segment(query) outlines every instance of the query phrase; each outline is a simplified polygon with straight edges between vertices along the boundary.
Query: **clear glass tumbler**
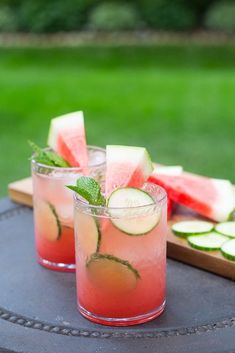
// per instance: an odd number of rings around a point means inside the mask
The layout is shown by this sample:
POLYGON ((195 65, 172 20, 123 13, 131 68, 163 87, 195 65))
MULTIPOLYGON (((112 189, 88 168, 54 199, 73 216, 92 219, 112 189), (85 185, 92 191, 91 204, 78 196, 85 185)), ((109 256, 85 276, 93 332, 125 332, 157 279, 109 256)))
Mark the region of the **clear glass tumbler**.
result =
MULTIPOLYGON (((73 213, 73 192, 66 187, 66 185, 75 185, 78 178, 83 174, 81 168, 67 168, 53 167, 37 163, 34 159, 32 162, 33 194, 34 215, 36 250, 38 262, 45 267, 56 270, 63 271, 75 271, 75 254, 73 213)), ((89 163, 88 167, 87 174, 100 182, 105 169, 105 150, 95 146, 88 146, 89 163)))
POLYGON ((151 183, 146 183, 142 188, 152 196, 153 201, 149 204, 144 206, 123 208, 110 208, 90 205, 77 195, 74 196, 75 202, 75 212, 74 216, 75 226, 75 238, 76 264, 78 271, 76 271, 77 297, 78 309, 83 316, 97 323, 116 326, 127 326, 142 323, 153 319, 163 312, 165 305, 166 275, 166 244, 167 222, 167 196, 163 188, 151 183), (132 235, 128 232, 133 228, 143 234, 132 235))

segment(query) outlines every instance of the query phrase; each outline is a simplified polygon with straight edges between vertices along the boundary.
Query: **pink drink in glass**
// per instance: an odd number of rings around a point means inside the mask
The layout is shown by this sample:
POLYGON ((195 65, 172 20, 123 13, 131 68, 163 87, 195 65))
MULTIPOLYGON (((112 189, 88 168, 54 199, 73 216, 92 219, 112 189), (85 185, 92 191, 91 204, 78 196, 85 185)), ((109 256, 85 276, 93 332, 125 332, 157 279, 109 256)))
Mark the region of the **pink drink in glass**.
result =
MULTIPOLYGON (((130 222, 145 222, 158 215, 158 223, 149 231, 145 234, 137 235, 130 235, 120 230, 114 223, 113 211, 106 207, 97 207, 88 205, 79 196, 75 196, 75 219, 76 263, 78 270, 76 274, 77 282, 77 300, 80 313, 88 319, 101 324, 121 326, 137 324, 148 321, 160 315, 164 309, 165 305, 166 277, 166 244, 167 222, 167 199, 165 191, 161 187, 147 182, 143 187, 152 197, 155 203, 142 207, 135 207, 131 208, 130 222)), ((121 211, 125 222, 129 222, 129 218, 125 216, 125 211, 121 211)), ((119 221, 123 219, 119 216, 119 221)))
MULTIPOLYGON (((32 163, 33 193, 34 213, 36 250, 38 262, 45 267, 56 270, 63 271, 75 271, 75 253, 74 236, 73 213, 73 192, 65 186, 75 184, 77 179, 83 174, 81 168, 65 168, 53 167, 37 163, 33 159, 32 163)), ((88 174, 98 181, 100 181, 102 176, 103 170, 105 166, 105 150, 97 147, 88 146, 89 159, 88 174)))

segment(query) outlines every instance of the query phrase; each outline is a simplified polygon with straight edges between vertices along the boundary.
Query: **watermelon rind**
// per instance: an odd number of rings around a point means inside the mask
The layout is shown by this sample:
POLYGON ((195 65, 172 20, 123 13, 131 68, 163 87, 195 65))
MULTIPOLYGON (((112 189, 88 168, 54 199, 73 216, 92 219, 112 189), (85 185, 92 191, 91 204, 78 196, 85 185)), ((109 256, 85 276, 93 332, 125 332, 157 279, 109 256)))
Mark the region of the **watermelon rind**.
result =
POLYGON ((57 146, 57 140, 59 132, 68 126, 68 123, 73 125, 73 122, 77 124, 77 120, 80 119, 82 123, 84 123, 84 119, 83 112, 81 111, 77 111, 71 113, 65 114, 55 118, 51 119, 49 131, 47 144, 53 149, 56 150, 57 146))
POLYGON ((87 173, 88 155, 86 141, 84 122, 83 112, 81 111, 66 114, 55 118, 51 120, 48 138, 48 145, 55 151, 60 155, 73 167, 78 167, 82 168, 84 173, 87 173))
POLYGON ((144 177, 145 178, 147 179, 152 172, 153 170, 153 164, 151 160, 150 156, 146 148, 142 147, 131 146, 115 145, 107 145, 106 148, 106 154, 107 164, 109 161, 113 163, 118 162, 123 160, 127 160, 140 162, 140 165, 137 165, 142 169, 144 177))
POLYGON ((159 175, 157 174, 166 175, 171 175, 175 176, 180 175, 183 173, 183 167, 179 165, 169 166, 157 165, 154 169, 152 173, 154 175, 159 175))
POLYGON ((107 145, 106 148, 106 195, 108 196, 115 189, 119 187, 132 186, 137 187, 141 187, 144 182, 148 179, 153 170, 153 165, 150 157, 145 147, 124 146, 120 145, 107 145))
POLYGON ((166 189, 170 198, 174 201, 187 207, 192 209, 196 212, 216 222, 226 222, 235 208, 235 194, 234 187, 230 181, 221 179, 214 179, 185 172, 181 175, 176 176, 170 175, 152 174, 148 180, 159 185, 166 189), (195 187, 198 192, 194 191, 195 187))
POLYGON ((224 222, 228 220, 233 212, 235 208, 235 194, 234 187, 230 181, 222 179, 212 179, 212 181, 216 189, 218 194, 217 200, 218 201, 213 204, 213 209, 210 216, 218 222, 224 222))

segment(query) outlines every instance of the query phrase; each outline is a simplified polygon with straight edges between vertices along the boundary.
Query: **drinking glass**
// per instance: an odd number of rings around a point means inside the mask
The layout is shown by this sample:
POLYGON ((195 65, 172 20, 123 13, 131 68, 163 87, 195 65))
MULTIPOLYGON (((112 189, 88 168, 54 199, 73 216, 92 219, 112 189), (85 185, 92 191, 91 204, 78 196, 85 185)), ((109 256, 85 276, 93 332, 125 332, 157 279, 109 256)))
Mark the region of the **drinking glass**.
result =
POLYGON ((127 326, 142 323, 153 319, 163 312, 165 305, 166 277, 166 244, 167 222, 167 197, 164 189, 152 183, 145 183, 142 189, 152 197, 152 202, 147 205, 135 207, 113 208, 90 205, 78 195, 74 195, 75 205, 74 217, 75 225, 76 273, 77 297, 78 309, 83 316, 90 320, 101 324, 119 326, 127 326), (135 229, 135 234, 131 234, 130 229, 135 229))
MULTIPOLYGON (((38 262, 45 267, 56 270, 63 271, 75 271, 75 253, 74 236, 73 213, 73 191, 69 189, 65 185, 74 185, 79 177, 83 175, 82 169, 78 167, 73 168, 63 168, 50 166, 38 163, 33 158, 32 163, 33 193, 34 216, 36 251, 38 262)), ((105 150, 95 146, 88 146, 88 152, 89 160, 88 167, 86 171, 88 175, 100 182, 104 173, 105 161, 105 150)))

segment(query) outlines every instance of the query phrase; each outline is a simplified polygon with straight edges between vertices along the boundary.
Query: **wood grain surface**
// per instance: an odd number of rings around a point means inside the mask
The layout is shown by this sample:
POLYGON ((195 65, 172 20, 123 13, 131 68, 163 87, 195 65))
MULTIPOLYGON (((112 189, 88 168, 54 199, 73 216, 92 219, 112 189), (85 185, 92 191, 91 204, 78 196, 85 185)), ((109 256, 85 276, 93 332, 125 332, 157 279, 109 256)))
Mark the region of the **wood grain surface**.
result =
POLYGON ((16 202, 25 205, 32 207, 33 207, 33 202, 32 198, 33 192, 32 179, 33 178, 29 177, 24 179, 13 182, 8 185, 8 194, 11 199, 16 202))

